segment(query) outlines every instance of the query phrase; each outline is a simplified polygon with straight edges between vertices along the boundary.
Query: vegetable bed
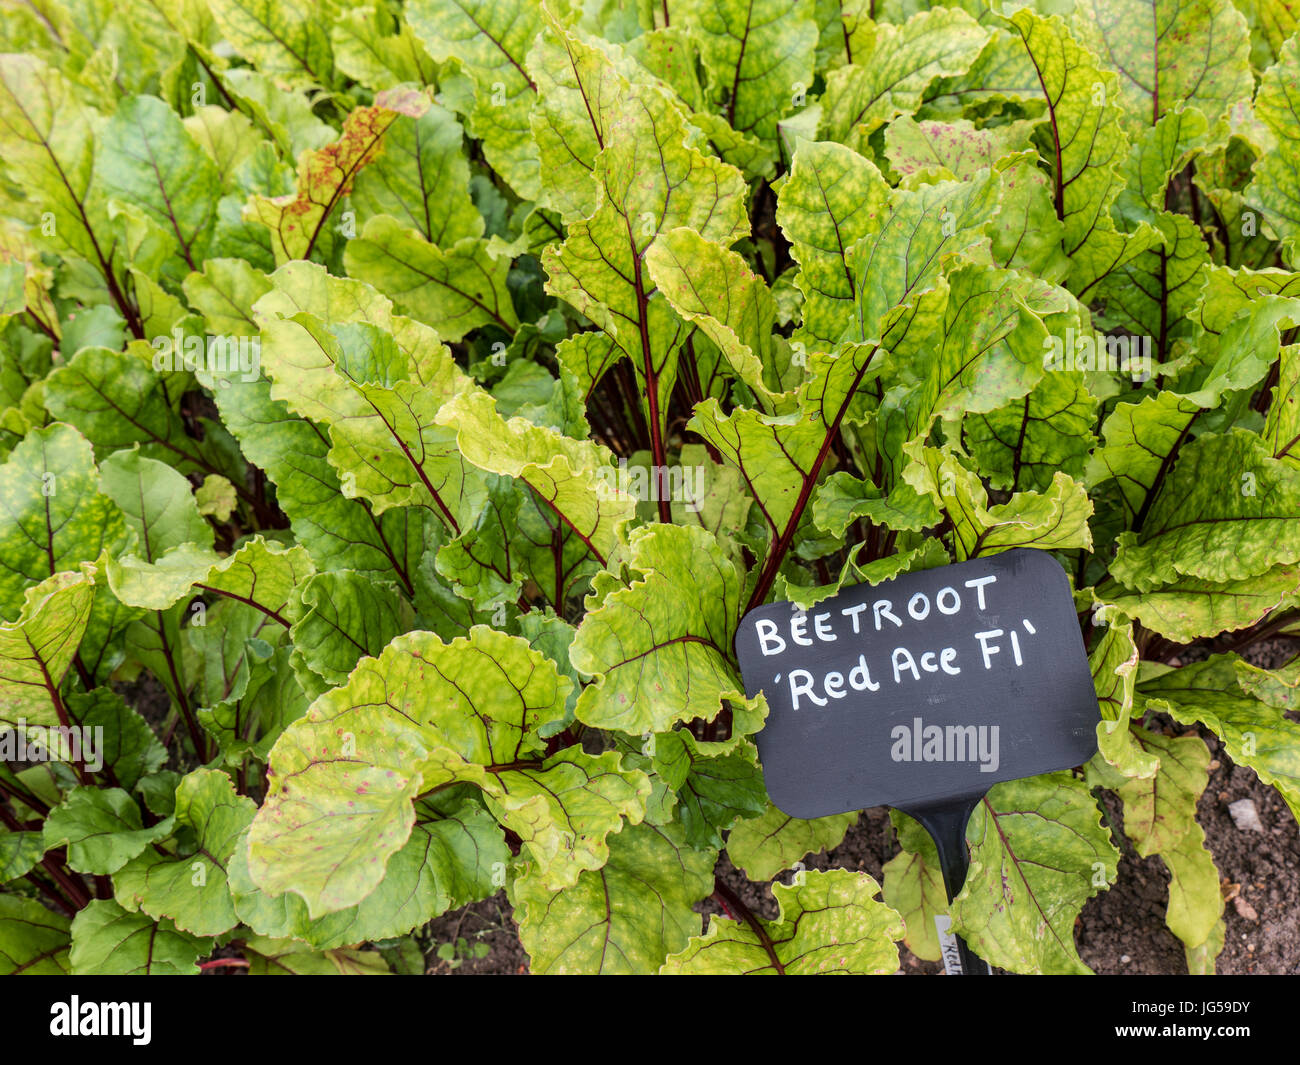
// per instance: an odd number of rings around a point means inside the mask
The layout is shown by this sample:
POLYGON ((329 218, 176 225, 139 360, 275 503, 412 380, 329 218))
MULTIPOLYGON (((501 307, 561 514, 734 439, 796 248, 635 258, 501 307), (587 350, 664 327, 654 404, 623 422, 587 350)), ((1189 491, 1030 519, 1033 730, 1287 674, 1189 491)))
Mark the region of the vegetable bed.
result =
POLYGON ((1014 973, 1295 971, 1300 843, 1300 40, 1284 0, 953 2, 914 0, 372 0, 53 1, 3 6, 0 64, 0 973, 878 973, 938 971, 937 915, 993 965, 1014 973), (1068 573, 1101 709, 1097 755, 1083 766, 996 785, 969 821, 970 875, 950 906, 928 835, 904 814, 877 809, 801 822, 770 804, 755 743, 768 707, 742 685, 732 640, 746 611, 775 600, 809 609, 841 589, 1025 546, 1051 552, 1068 573))

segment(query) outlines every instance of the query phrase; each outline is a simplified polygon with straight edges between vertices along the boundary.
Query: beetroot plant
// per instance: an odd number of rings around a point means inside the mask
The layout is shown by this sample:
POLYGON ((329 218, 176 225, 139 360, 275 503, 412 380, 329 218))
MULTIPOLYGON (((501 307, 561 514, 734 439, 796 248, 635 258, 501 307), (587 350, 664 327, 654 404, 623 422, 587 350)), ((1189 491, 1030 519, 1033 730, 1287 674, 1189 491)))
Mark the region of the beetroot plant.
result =
POLYGON ((0 972, 195 973, 215 963, 260 972, 423 972, 429 921, 504 891, 534 972, 894 972, 902 939, 922 959, 939 957, 934 918, 946 914, 979 955, 1012 972, 1085 973, 1072 930, 1085 902, 1114 884, 1122 834, 1170 872, 1168 920, 1193 972, 1212 972, 1225 935, 1219 877, 1195 813, 1207 780, 1208 736, 1300 811, 1299 661, 1262 669, 1251 646, 1290 647, 1300 635, 1300 56, 1292 17, 1275 0, 1085 0, 985 5, 981 0, 636 0, 326 0, 55 0, 4 8, 0 81, 0 972), (798 821, 770 805, 754 743, 767 704, 743 694, 732 639, 746 610, 776 599, 810 607, 839 589, 1023 546, 1051 551, 1068 571, 1104 717, 1089 765, 996 786, 969 821, 970 876, 950 908, 928 837, 901 814, 882 884, 857 869, 806 870, 803 859, 841 842, 857 815, 798 821), (774 894, 774 920, 751 912, 732 867, 774 894))

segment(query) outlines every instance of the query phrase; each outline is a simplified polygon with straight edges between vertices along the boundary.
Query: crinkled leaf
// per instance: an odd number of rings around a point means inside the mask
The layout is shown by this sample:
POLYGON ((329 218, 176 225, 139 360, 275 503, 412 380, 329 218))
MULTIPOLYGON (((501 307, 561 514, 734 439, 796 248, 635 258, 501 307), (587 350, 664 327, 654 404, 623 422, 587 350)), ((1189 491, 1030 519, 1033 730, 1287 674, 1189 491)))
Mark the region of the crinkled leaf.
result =
POLYGON ((579 669, 598 678, 579 695, 576 717, 588 725, 635 734, 666 730, 675 722, 700 717, 711 721, 719 711, 722 699, 741 692, 730 662, 730 648, 741 610, 741 578, 735 564, 725 557, 711 535, 699 528, 657 525, 633 532, 626 563, 641 576, 605 596, 599 607, 586 613, 571 649, 571 661, 579 669))
POLYGON ((541 6, 529 0, 417 0, 405 10, 405 18, 431 57, 440 63, 456 58, 473 82, 473 100, 468 109, 470 134, 484 142, 485 155, 495 171, 501 173, 522 198, 535 199, 540 175, 536 151, 529 129, 529 113, 535 97, 534 85, 524 66, 528 50, 543 28, 541 6))
POLYGON ((1251 767, 1264 783, 1275 786, 1294 813, 1300 810, 1300 726, 1286 717, 1283 711, 1247 694, 1238 684, 1234 655, 1220 655, 1169 672, 1139 685, 1139 693, 1149 700, 1147 708, 1166 711, 1183 725, 1202 723, 1219 737, 1234 763, 1251 767))
POLYGON ((903 937, 903 923, 897 912, 876 898, 881 888, 868 874, 837 869, 799 874, 794 885, 774 884, 772 889, 780 910, 775 922, 756 918, 756 925, 712 916, 707 932, 667 959, 659 972, 674 975, 722 973, 802 975, 835 974, 891 974, 898 968, 897 940, 903 937))
POLYGON ((848 829, 856 823, 858 815, 854 812, 807 820, 791 817, 768 803, 759 817, 739 821, 732 829, 726 843, 727 853, 732 862, 752 880, 759 882, 771 880, 775 875, 809 855, 838 846, 848 829))
POLYGON ((684 947, 701 928, 701 918, 692 907, 712 891, 715 852, 692 849, 684 840, 680 828, 645 824, 626 827, 610 839, 609 858, 599 869, 583 872, 574 886, 558 891, 548 886, 540 870, 533 866, 511 882, 508 889, 524 947, 529 952, 532 972, 563 974, 643 974, 655 972, 669 954, 684 947))
POLYGON ((1084 783, 1065 771, 996 785, 973 813, 966 834, 972 853, 966 884, 951 906, 955 927, 979 956, 999 967, 1022 973, 1089 973, 1074 944, 1074 923, 1085 902, 1099 891, 1096 874, 1102 873, 1107 886, 1114 881, 1119 855, 1101 821, 1101 813, 1084 783))
POLYGON ((1295 470, 1272 458, 1258 436, 1237 428, 1227 434, 1207 434, 1183 446, 1140 531, 1121 534, 1111 574, 1130 587, 1146 590, 1184 576, 1219 582, 1256 577, 1274 566, 1300 562, 1300 479, 1295 470))

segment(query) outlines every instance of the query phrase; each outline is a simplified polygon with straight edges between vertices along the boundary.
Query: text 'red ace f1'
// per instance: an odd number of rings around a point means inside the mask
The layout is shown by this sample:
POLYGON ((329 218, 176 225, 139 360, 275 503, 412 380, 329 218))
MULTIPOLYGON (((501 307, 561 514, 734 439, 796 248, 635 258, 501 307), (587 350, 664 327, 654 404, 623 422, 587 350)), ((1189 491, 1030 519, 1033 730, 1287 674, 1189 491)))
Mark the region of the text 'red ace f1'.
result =
POLYGON ((770 800, 787 815, 807 819, 885 804, 910 811, 984 794, 993 784, 1080 765, 1095 753, 1099 708, 1068 580, 1059 563, 1046 551, 1016 549, 986 558, 909 574, 875 585, 848 588, 804 611, 788 603, 772 603, 749 612, 737 628, 736 648, 748 695, 765 692, 770 713, 757 741, 770 800))

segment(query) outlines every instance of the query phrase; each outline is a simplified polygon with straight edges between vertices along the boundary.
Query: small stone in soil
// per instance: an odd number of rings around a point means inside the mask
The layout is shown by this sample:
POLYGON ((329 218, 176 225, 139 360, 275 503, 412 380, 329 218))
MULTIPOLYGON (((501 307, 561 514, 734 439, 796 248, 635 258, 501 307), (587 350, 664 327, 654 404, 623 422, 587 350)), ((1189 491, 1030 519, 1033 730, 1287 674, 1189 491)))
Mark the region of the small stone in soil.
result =
POLYGON ((1264 832, 1254 801, 1249 798, 1242 798, 1229 804, 1228 809, 1234 823, 1239 831, 1247 831, 1264 832))
POLYGON ((1130 955, 1124 954, 1126 955, 1121 955, 1120 961, 1124 964, 1128 964, 1131 960, 1130 955))

